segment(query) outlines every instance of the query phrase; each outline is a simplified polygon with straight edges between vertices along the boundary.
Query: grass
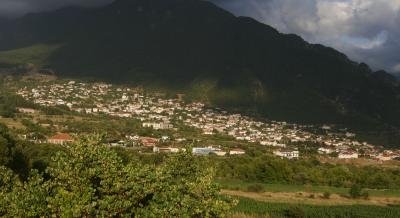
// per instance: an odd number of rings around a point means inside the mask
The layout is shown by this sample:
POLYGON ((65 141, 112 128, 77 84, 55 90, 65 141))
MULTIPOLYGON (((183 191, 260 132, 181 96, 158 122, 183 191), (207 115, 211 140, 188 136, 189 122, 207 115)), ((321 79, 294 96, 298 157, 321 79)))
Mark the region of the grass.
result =
POLYGON ((297 204, 261 202, 245 198, 239 198, 239 202, 237 206, 233 208, 231 217, 278 217, 335 217, 339 218, 354 217, 373 218, 377 217, 394 218, 400 217, 400 206, 382 206, 360 205, 329 206, 321 206, 297 204))
MULTIPOLYGON (((349 191, 349 188, 334 187, 328 186, 299 185, 279 184, 264 184, 260 183, 263 187, 265 191, 270 192, 299 192, 320 193, 329 192, 333 194, 343 195, 347 195, 349 191)), ((240 181, 230 180, 219 180, 217 181, 223 189, 247 191, 248 187, 257 183, 252 183, 240 181)), ((370 196, 383 197, 400 197, 400 190, 390 190, 392 189, 383 190, 367 189, 370 196)))
POLYGON ((59 45, 36 44, 28 47, 16 49, 15 50, 3 51, 0 52, 0 63, 15 65, 30 63, 40 66, 48 65, 47 61, 48 59, 54 51, 60 47, 60 45, 59 45))
POLYGON ((2 123, 6 125, 8 127, 12 129, 25 129, 25 127, 19 120, 11 118, 4 118, 0 117, 0 123, 2 123))

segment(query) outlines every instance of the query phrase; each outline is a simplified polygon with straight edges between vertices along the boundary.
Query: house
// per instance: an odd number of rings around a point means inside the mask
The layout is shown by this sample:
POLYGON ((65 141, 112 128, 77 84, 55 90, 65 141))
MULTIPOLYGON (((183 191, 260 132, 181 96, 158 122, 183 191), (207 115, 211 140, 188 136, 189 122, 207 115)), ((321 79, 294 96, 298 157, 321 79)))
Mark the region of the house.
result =
POLYGON ((161 139, 161 141, 166 142, 164 141, 169 141, 170 139, 170 137, 168 136, 162 136, 161 139))
POLYGON ((274 151, 274 155, 278 156, 282 158, 292 159, 299 158, 299 151, 297 150, 277 150, 279 151, 274 151))
POLYGON ((330 154, 336 151, 333 149, 321 147, 321 148, 318 149, 318 153, 321 154, 330 154))
POLYGON ((226 151, 218 150, 214 151, 212 153, 218 156, 224 156, 228 153, 226 151))
POLYGON ((121 140, 112 140, 114 141, 110 141, 109 144, 111 146, 115 146, 113 147, 118 146, 125 146, 126 142, 125 144, 125 141, 121 140))
POLYGON ((185 151, 185 149, 182 149, 170 147, 155 147, 157 146, 153 147, 153 152, 156 153, 177 153, 182 150, 183 151, 185 151))
POLYGON ((211 148, 205 147, 207 148, 194 148, 192 149, 192 153, 196 155, 210 155, 208 154, 213 153, 213 149, 211 148))
POLYGON ((217 147, 211 146, 206 147, 209 148, 213 151, 211 153, 216 155, 219 156, 224 156, 228 153, 227 152, 222 150, 220 147, 221 146, 215 146, 217 147))
POLYGON ((55 135, 50 138, 48 138, 47 142, 52 144, 65 145, 65 144, 73 142, 75 140, 68 134, 64 133, 60 133, 56 135, 55 135))
POLYGON ((231 155, 241 155, 245 154, 245 151, 241 149, 237 148, 230 150, 229 153, 231 155))
POLYGON ((148 147, 152 147, 156 146, 157 142, 158 144, 158 139, 149 137, 140 137, 139 140, 143 146, 148 147))
POLYGON ((357 159, 358 157, 359 156, 357 152, 349 151, 343 151, 345 152, 340 152, 338 156, 339 159, 357 159))
POLYGON ((17 108, 17 111, 21 113, 31 114, 36 113, 36 110, 35 109, 27 108, 17 108))
POLYGON ((173 125, 169 123, 164 122, 162 123, 143 123, 142 126, 146 128, 152 128, 156 130, 165 129, 172 129, 173 127, 173 125))
POLYGON ((214 130, 211 128, 207 128, 203 130, 203 134, 208 135, 213 135, 214 134, 214 130))
POLYGON ((385 151, 376 156, 376 159, 383 161, 387 161, 395 159, 397 157, 398 157, 396 154, 388 150, 385 150, 385 151))

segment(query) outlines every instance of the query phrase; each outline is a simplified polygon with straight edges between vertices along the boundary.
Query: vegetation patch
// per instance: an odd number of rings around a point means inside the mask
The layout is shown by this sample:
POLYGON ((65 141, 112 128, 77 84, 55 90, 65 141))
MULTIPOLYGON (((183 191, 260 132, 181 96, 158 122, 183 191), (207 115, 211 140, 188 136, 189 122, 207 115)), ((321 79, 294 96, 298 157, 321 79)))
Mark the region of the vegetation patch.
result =
POLYGON ((52 53, 56 50, 62 46, 60 45, 37 44, 31 46, 23 48, 13 49, 15 50, 1 51, 0 54, 0 63, 2 64, 17 65, 26 64, 28 63, 43 67, 49 64, 48 60, 52 53))
POLYGON ((366 206, 362 205, 330 206, 320 206, 296 204, 282 203, 274 203, 262 202, 245 198, 240 198, 237 206, 233 208, 233 213, 246 214, 250 216, 254 215, 256 217, 262 215, 265 217, 278 217, 276 218, 285 217, 331 217, 346 218, 355 217, 372 218, 379 217, 396 218, 400 216, 400 206, 366 206))

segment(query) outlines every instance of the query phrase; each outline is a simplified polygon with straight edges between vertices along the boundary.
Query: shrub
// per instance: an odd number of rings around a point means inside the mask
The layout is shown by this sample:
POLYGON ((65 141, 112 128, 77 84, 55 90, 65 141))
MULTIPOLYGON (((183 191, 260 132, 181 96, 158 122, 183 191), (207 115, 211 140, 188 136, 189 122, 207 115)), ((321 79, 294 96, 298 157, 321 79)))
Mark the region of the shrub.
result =
POLYGON ((331 193, 327 191, 326 190, 323 194, 323 198, 326 199, 330 199, 331 193))
POLYGON ((358 184, 353 184, 350 189, 349 192, 350 197, 353 198, 358 198, 362 196, 362 187, 358 184))
POLYGON ((264 189, 263 185, 259 184, 252 184, 248 186, 247 189, 249 192, 263 192, 264 190, 264 189))
POLYGON ((285 213, 285 217, 292 218, 301 218, 305 217, 305 213, 303 209, 299 207, 291 207, 293 208, 288 208, 290 209, 285 210, 284 215, 285 213))
POLYGON ((366 191, 365 191, 361 194, 362 198, 363 198, 367 200, 368 198, 369 200, 369 193, 366 191))

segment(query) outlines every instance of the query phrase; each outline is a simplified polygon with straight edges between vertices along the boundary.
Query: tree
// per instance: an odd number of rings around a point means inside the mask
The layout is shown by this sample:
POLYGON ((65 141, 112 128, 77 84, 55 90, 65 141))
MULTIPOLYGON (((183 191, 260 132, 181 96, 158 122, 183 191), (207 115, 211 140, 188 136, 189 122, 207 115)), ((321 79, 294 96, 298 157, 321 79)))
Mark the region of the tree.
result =
POLYGON ((356 183, 352 185, 349 191, 349 194, 351 198, 358 198, 362 196, 362 189, 361 185, 360 185, 356 183))
MULTIPOLYGON (((34 170, 27 182, 14 181, 12 188, 3 188, 0 183, 1 192, 0 206, 7 205, 0 214, 12 217, 28 216, 85 217, 211 217, 217 217, 224 216, 235 202, 228 198, 220 196, 218 187, 213 182, 214 169, 207 167, 204 158, 192 156, 190 152, 177 154, 169 158, 159 166, 151 165, 143 165, 135 161, 125 165, 116 152, 102 144, 99 137, 86 137, 65 150, 57 153, 46 171, 46 180, 34 170)), ((9 178, 13 177, 10 171, 6 171, 9 178)))
POLYGON ((11 136, 10 136, 8 128, 3 124, 0 123, 0 165, 7 165, 12 161, 13 151, 14 146, 15 148, 15 143, 11 136))

